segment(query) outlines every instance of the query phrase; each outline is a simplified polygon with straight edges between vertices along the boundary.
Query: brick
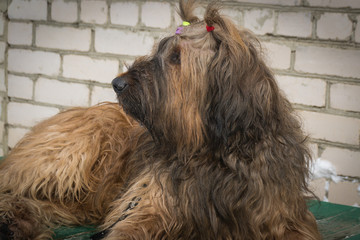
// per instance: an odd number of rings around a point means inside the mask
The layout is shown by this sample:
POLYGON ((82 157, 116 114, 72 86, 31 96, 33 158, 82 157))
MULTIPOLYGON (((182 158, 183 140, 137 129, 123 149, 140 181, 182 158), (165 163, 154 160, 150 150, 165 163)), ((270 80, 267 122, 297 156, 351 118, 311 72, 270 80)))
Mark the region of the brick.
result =
POLYGON ((13 97, 15 97, 25 99, 32 99, 33 93, 33 82, 30 78, 26 77, 9 74, 8 77, 8 96, 13 97))
POLYGON ((317 23, 317 35, 318 37, 323 39, 342 40, 346 40, 351 37, 350 36, 352 32, 352 23, 349 18, 347 14, 339 13, 324 13, 320 18, 317 23))
POLYGON ((83 51, 87 51, 90 49, 91 35, 91 29, 80 29, 69 27, 57 27, 41 25, 36 28, 36 45, 40 47, 53 48, 71 50, 83 51))
POLYGON ((6 43, 5 42, 1 42, 0 40, 0 63, 3 63, 5 58, 6 43))
POLYGON ((360 8, 360 2, 357 0, 336 0, 338 1, 330 0, 308 0, 307 3, 311 6, 330 7, 338 8, 342 7, 359 8, 360 8))
POLYGON ((327 147, 324 151, 321 156, 321 158, 327 160, 333 164, 335 166, 337 174, 346 176, 359 177, 360 177, 360 151, 353 151, 351 150, 332 147, 327 147))
POLYGON ((115 92, 113 90, 110 86, 109 88, 99 87, 95 86, 93 89, 91 99, 91 105, 95 105, 99 103, 108 101, 109 102, 115 102, 117 101, 115 92))
POLYGON ((59 54, 48 52, 17 49, 8 49, 8 70, 17 72, 35 74, 42 74, 55 76, 59 74, 60 64, 60 58, 59 54))
POLYGON ((278 18, 277 30, 277 34, 282 35, 288 36, 305 37, 303 38, 311 37, 312 33, 312 28, 311 13, 309 12, 280 12, 278 18))
POLYGON ((267 59, 267 64, 268 62, 269 67, 277 69, 288 69, 290 68, 291 50, 290 48, 283 44, 282 45, 274 43, 264 42, 263 45, 265 47, 265 51, 267 59))
POLYGON ((252 10, 245 11, 244 16, 244 27, 247 28, 252 31, 256 34, 260 34, 263 35, 269 33, 274 33, 275 15, 273 10, 263 9, 264 10, 254 9, 252 10))
POLYGON ((5 100, 5 97, 1 97, 3 98, 0 98, 0 119, 3 120, 4 118, 4 114, 3 110, 4 108, 3 107, 5 103, 4 104, 5 100))
POLYGON ((332 84, 330 90, 330 106, 333 108, 360 112, 360 85, 338 84, 332 84))
POLYGON ((348 49, 342 49, 326 47, 300 46, 295 49, 296 51, 295 70, 302 72, 330 75, 334 75, 348 77, 360 78, 360 73, 358 65, 360 61, 360 50, 348 49))
POLYGON ((332 182, 330 183, 329 192, 329 196, 328 198, 329 202, 346 205, 350 205, 351 206, 357 204, 355 205, 360 205, 360 195, 359 195, 357 190, 359 186, 359 183, 351 182, 342 182, 336 183, 332 182))
POLYGON ((4 30, 5 18, 3 13, 1 11, 0 13, 0 36, 1 36, 4 34, 4 30))
POLYGON ((10 4, 8 8, 8 15, 10 19, 17 19, 36 20, 46 20, 47 18, 47 0, 13 0, 10 4))
POLYGON ((259 3, 266 4, 279 5, 290 6, 301 5, 301 0, 235 0, 238 2, 259 3))
POLYGON ((357 23, 355 31, 355 40, 356 42, 360 42, 360 16, 358 16, 357 19, 357 23))
POLYGON ((35 84, 35 101, 56 104, 64 106, 88 106, 89 92, 90 92, 88 86, 81 84, 76 83, 62 82, 57 80, 44 78, 39 78, 35 84))
POLYGON ((238 9, 228 8, 224 8, 222 9, 221 10, 221 14, 228 17, 238 26, 242 26, 244 25, 243 20, 243 13, 238 9))
MULTIPOLYGON (((181 18, 179 15, 180 14, 175 13, 174 18, 174 27, 177 26, 175 27, 182 25, 183 20, 181 18)), ((176 5, 177 9, 179 6, 177 3, 176 5)))
POLYGON ((0 91, 6 92, 5 77, 5 70, 2 68, 0 68, 0 91))
POLYGON ((44 120, 58 113, 59 111, 57 108, 34 105, 28 103, 24 103, 10 102, 7 106, 7 111, 8 123, 12 125, 20 125, 24 127, 31 127, 43 120, 44 120))
POLYGON ((105 59, 107 60, 99 59, 95 59, 85 56, 70 55, 66 55, 63 59, 63 77, 74 78, 84 80, 92 80, 104 83, 111 83, 112 79, 118 74, 119 64, 117 60, 113 60, 105 59))
POLYGON ((326 185, 326 180, 322 178, 320 179, 316 179, 311 181, 309 185, 309 189, 321 200, 324 200, 326 192, 325 183, 326 185))
POLYGON ((138 22, 139 18, 139 8, 137 3, 127 2, 116 2, 111 4, 110 13, 110 17, 111 23, 121 25, 132 26, 136 26, 138 22))
MULTIPOLYGON (((3 117, 4 115, 3 111, 4 97, 0 97, 0 118, 1 120, 5 118, 3 117)), ((2 136, 1 134, 0 136, 2 136)))
POLYGON ((64 0, 55 0, 52 2, 51 9, 51 16, 52 20, 60 22, 71 23, 77 22, 78 18, 78 4, 75 2, 68 1, 64 0))
POLYGON ((8 146, 11 148, 13 148, 17 143, 19 141, 25 136, 25 134, 29 132, 29 129, 16 127, 9 127, 8 130, 8 146))
POLYGON ((106 1, 92 0, 82 0, 81 3, 81 9, 80 18, 83 22, 99 24, 103 24, 107 22, 107 11, 108 9, 106 1))
POLYGON ((149 27, 162 28, 166 28, 170 26, 171 20, 171 10, 170 5, 169 3, 157 2, 145 2, 142 6, 141 16, 141 20, 144 25, 149 27))
POLYGON ((154 44, 154 40, 149 33, 145 32, 133 32, 121 30, 113 29, 109 29, 97 28, 95 32, 95 50, 98 52, 118 54, 125 55, 137 56, 142 55, 149 54, 154 44))
POLYGON ((308 145, 311 155, 311 158, 313 161, 319 157, 318 149, 318 145, 313 143, 311 143, 309 144, 308 145))
POLYGON ((32 25, 33 24, 29 23, 28 23, 8 22, 8 41, 10 44, 19 45, 31 45, 32 43, 32 25))
POLYGON ((292 103, 307 105, 321 107, 325 106, 326 86, 326 82, 320 79, 308 78, 295 77, 287 76, 276 76, 280 88, 284 91, 285 94, 292 103))
POLYGON ((299 111, 300 116, 302 116, 304 125, 304 129, 307 134, 309 134, 312 138, 325 140, 333 142, 338 142, 347 144, 358 145, 359 143, 360 120, 354 118, 339 116, 329 114, 313 112, 305 111, 299 111))
POLYGON ((5 123, 2 121, 0 121, 0 137, 1 135, 0 141, 1 145, 3 142, 3 138, 4 134, 5 130, 4 132, 5 128, 5 123))

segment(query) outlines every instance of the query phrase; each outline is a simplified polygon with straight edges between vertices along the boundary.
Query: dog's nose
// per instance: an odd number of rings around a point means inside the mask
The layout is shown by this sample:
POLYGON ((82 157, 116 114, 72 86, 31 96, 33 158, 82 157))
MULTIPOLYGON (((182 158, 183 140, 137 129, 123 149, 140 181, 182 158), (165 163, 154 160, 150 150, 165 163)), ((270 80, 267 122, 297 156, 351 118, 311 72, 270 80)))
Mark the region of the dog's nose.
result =
POLYGON ((114 91, 119 94, 125 89, 128 85, 128 84, 125 79, 124 77, 120 76, 113 79, 112 84, 114 91))

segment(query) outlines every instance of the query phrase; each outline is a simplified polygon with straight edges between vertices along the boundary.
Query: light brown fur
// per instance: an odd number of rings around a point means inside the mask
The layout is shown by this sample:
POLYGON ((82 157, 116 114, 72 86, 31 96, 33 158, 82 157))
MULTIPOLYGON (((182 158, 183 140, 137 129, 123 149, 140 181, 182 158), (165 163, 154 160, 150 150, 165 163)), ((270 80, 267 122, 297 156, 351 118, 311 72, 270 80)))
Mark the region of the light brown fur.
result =
POLYGON ((193 15, 194 1, 180 2, 180 14, 183 19, 192 23, 179 34, 162 39, 155 47, 152 54, 137 59, 127 72, 119 76, 113 83, 121 107, 110 103, 88 108, 79 108, 66 111, 37 125, 12 151, 0 168, 0 222, 14 232, 14 239, 47 239, 52 236, 49 228, 57 224, 75 225, 102 224, 101 229, 107 229, 104 239, 228 239, 251 240, 285 240, 289 239, 314 240, 320 239, 315 220, 307 208, 305 195, 310 193, 307 187, 308 167, 310 158, 306 144, 306 139, 290 104, 278 88, 272 73, 262 59, 260 43, 249 31, 237 29, 231 21, 219 14, 216 5, 209 4, 203 22, 193 15), (214 31, 207 33, 205 25, 216 27, 214 31))

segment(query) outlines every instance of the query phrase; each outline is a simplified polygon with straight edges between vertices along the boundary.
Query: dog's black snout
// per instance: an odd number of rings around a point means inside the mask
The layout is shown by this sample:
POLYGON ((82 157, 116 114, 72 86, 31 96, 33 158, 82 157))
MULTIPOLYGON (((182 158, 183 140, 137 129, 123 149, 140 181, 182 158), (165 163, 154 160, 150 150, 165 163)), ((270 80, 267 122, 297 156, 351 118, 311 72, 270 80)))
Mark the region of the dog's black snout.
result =
POLYGON ((120 76, 113 79, 112 84, 114 91, 119 94, 119 93, 123 92, 123 90, 127 88, 128 84, 124 77, 120 76))

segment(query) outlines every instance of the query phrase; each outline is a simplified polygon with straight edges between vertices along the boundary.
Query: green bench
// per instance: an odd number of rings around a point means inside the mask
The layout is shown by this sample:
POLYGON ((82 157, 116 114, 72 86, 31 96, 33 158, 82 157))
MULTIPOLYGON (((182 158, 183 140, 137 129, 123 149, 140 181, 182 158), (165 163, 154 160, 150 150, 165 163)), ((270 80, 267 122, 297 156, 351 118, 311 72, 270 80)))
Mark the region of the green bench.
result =
MULTIPOLYGON (((308 205, 310 210, 315 216, 317 220, 319 228, 324 240, 340 240, 344 239, 349 240, 360 240, 360 208, 324 202, 311 201, 308 205)), ((55 230, 56 235, 55 239, 78 240, 88 240, 90 236, 96 232, 96 227, 88 227, 68 228, 62 227, 55 230)))

